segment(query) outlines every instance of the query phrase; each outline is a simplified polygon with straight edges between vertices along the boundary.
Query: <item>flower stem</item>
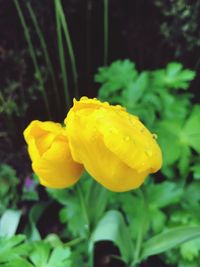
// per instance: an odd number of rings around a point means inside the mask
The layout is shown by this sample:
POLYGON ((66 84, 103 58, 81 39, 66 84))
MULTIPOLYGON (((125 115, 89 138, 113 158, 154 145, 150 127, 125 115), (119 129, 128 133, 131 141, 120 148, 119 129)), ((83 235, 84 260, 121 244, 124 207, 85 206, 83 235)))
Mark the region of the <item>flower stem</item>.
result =
POLYGON ((142 189, 138 189, 138 192, 143 202, 142 216, 141 219, 141 226, 138 233, 136 242, 136 246, 134 255, 134 259, 131 265, 131 267, 137 266, 137 265, 139 262, 140 258, 140 254, 142 246, 142 244, 146 227, 147 216, 148 208, 146 198, 144 192, 143 193, 142 189))
POLYGON ((76 245, 84 241, 84 238, 83 237, 79 237, 77 238, 72 240, 66 243, 64 243, 64 246, 69 247, 76 245))
POLYGON ((83 214, 85 221, 85 225, 87 228, 89 232, 90 227, 90 223, 88 214, 87 209, 86 201, 85 200, 81 186, 78 183, 77 185, 77 190, 81 204, 81 206, 83 214))

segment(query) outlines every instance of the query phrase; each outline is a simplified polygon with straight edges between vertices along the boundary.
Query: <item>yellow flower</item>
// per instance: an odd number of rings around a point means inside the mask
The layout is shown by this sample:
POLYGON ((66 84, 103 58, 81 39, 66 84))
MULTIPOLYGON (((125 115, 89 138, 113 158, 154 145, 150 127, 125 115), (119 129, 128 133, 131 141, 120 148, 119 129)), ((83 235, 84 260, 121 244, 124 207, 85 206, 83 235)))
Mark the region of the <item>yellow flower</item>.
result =
POLYGON ((28 149, 32 162, 32 167, 34 171, 38 176, 40 180, 41 184, 51 188, 62 188, 70 186, 75 183, 79 179, 83 169, 82 165, 75 162, 72 158, 67 137, 66 132, 59 123, 49 122, 43 122, 35 120, 30 123, 24 132, 24 136, 26 141, 28 145, 28 149))
POLYGON ((90 99, 83 97, 78 101, 74 100, 74 105, 69 112, 65 121, 67 134, 69 139, 69 143, 73 159, 77 162, 84 165, 85 169, 101 184, 110 190, 118 192, 123 191, 127 191, 140 186, 148 175, 157 171, 161 168, 162 162, 162 156, 161 151, 152 134, 149 131, 139 120, 136 116, 130 115, 125 109, 118 105, 114 106, 110 105, 106 102, 102 103, 96 99, 90 99))

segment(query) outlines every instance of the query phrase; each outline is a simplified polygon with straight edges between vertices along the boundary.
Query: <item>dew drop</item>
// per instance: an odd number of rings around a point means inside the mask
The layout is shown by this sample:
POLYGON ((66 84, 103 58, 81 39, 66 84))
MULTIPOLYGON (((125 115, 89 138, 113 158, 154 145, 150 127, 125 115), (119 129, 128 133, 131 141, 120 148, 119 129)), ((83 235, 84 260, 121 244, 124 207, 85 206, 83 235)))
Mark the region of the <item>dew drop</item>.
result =
POLYGON ((153 133, 155 134, 152 134, 153 139, 157 140, 158 137, 157 134, 153 133))
POLYGON ((130 141, 130 137, 129 136, 125 136, 124 139, 126 141, 130 141))

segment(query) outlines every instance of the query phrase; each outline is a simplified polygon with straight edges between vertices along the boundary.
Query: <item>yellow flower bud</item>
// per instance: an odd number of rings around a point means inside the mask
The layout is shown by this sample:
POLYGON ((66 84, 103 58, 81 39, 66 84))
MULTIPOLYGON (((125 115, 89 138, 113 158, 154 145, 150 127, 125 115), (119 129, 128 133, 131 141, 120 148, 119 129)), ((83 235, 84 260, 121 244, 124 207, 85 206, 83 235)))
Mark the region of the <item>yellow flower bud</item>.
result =
POLYGON ((90 99, 83 97, 78 101, 74 100, 74 105, 69 112, 65 121, 67 134, 69 139, 69 143, 73 159, 83 165, 93 178, 108 189, 118 192, 127 191, 139 187, 144 181, 148 174, 156 172, 161 168, 162 162, 162 156, 161 151, 154 137, 145 126, 141 123, 137 117, 129 114, 125 109, 118 105, 114 106, 110 105, 106 102, 102 103, 96 99, 90 99))
POLYGON ((30 123, 24 132, 24 136, 26 141, 28 145, 28 149, 32 162, 32 167, 34 171, 38 176, 42 185, 52 188, 62 188, 70 186, 75 183, 79 179, 81 175, 83 170, 83 166, 73 161, 69 147, 68 139, 65 131, 59 123, 49 122, 43 122, 35 120, 30 123))

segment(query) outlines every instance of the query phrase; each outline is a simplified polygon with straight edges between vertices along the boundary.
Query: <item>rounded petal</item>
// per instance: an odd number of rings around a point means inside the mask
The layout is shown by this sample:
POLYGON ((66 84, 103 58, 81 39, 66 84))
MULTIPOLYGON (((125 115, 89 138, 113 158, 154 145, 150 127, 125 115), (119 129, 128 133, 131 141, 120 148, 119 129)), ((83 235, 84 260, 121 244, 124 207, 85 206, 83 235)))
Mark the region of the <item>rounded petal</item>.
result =
POLYGON ((83 170, 83 166, 73 160, 71 154, 67 137, 66 132, 59 123, 50 122, 33 121, 29 125, 24 132, 24 136, 26 141, 28 145, 28 149, 32 162, 32 166, 34 171, 38 176, 42 184, 48 187, 55 188, 62 188, 70 186, 74 184, 79 179, 81 175, 83 170))
POLYGON ((83 166, 75 162, 72 158, 68 143, 62 140, 56 139, 53 143, 50 149, 45 153, 43 155, 40 160, 33 162, 32 166, 34 171, 38 176, 42 185, 49 187, 54 188, 63 188, 68 187, 72 185, 78 181, 83 171, 83 166))
POLYGON ((78 162, 84 165, 85 169, 100 183, 112 191, 126 191, 137 187, 141 185, 148 174, 156 171, 161 167, 162 161, 162 155, 159 147, 152 135, 138 119, 137 117, 129 114, 121 106, 111 106, 107 103, 101 103, 101 101, 84 98, 79 101, 74 101, 74 106, 69 112, 65 121, 67 133, 69 137, 69 141, 73 159, 78 162))

